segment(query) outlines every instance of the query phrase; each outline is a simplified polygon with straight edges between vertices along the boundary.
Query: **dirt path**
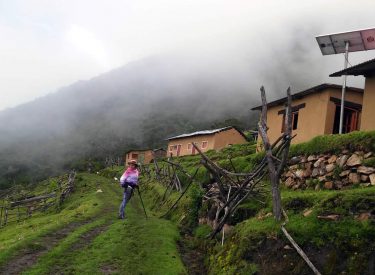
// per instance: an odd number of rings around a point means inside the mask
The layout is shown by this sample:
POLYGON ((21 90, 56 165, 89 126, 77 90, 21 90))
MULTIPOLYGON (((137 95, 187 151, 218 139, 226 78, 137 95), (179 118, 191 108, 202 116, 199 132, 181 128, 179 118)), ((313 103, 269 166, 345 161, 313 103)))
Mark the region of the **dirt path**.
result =
POLYGON ((200 247, 196 247, 192 248, 190 242, 193 242, 192 237, 188 236, 185 236, 178 242, 179 252, 182 260, 184 264, 188 271, 188 274, 193 275, 207 274, 207 270, 204 263, 206 253, 200 247))
MULTIPOLYGON (((53 232, 48 233, 33 243, 38 245, 30 245, 17 253, 17 255, 0 268, 0 274, 13 275, 20 274, 24 271, 33 266, 41 256, 48 252, 56 246, 70 234, 80 227, 93 222, 96 220, 101 218, 114 210, 111 208, 106 208, 95 217, 83 221, 73 222, 53 232)), ((107 221, 105 224, 96 227, 86 232, 81 236, 80 240, 71 247, 71 250, 77 250, 87 245, 98 235, 111 224, 107 221)))
MULTIPOLYGON (((105 223, 99 226, 95 227, 81 235, 79 238, 79 240, 72 245, 67 253, 72 254, 79 250, 82 250, 89 245, 90 245, 93 240, 99 235, 106 231, 108 228, 113 222, 113 220, 110 220, 105 223)), ((49 271, 49 274, 63 274, 65 267, 66 269, 66 264, 64 261, 60 261, 55 263, 49 271)))
POLYGON ((71 223, 66 226, 55 232, 49 233, 39 239, 36 243, 42 244, 37 246, 29 246, 19 251, 16 256, 3 266, 0 270, 0 274, 10 274, 8 275, 18 274, 35 264, 39 257, 46 253, 58 244, 61 240, 65 238, 77 228, 88 223, 92 222, 92 219, 80 222, 75 222, 71 223))

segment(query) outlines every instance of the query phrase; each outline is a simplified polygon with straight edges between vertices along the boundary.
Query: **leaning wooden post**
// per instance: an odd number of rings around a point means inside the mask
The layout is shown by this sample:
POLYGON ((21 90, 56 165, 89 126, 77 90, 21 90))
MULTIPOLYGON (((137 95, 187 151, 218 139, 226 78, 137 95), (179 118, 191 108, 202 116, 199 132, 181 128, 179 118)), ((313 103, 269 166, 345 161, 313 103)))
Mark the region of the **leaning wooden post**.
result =
POLYGON ((285 123, 283 138, 287 141, 287 146, 283 150, 283 155, 282 159, 278 165, 276 165, 271 146, 270 141, 267 134, 267 104, 265 91, 263 86, 259 89, 261 90, 262 106, 262 111, 260 120, 258 124, 259 132, 263 141, 264 148, 266 155, 267 162, 271 184, 272 193, 273 209, 273 213, 277 221, 280 221, 282 217, 281 196, 279 186, 280 176, 284 166, 287 160, 288 153, 291 136, 291 101, 290 90, 288 87, 287 94, 287 104, 285 120, 283 123, 285 123))

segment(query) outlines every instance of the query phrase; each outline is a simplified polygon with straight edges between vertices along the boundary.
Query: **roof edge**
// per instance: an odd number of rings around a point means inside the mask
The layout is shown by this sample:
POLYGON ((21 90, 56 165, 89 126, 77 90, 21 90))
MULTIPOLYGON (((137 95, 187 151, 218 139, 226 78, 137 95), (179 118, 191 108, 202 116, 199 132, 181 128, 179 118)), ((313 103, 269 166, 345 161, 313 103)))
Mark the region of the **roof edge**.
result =
MULTIPOLYGON (((342 89, 342 85, 328 83, 324 83, 319 85, 318 85, 302 91, 296 93, 292 95, 292 100, 301 98, 316 92, 320 92, 323 90, 330 88, 338 89, 342 89)), ((287 97, 283 97, 283 98, 278 99, 267 103, 267 106, 270 107, 276 106, 281 104, 287 101, 287 97)), ((352 87, 348 87, 347 85, 346 89, 349 90, 363 93, 364 89, 360 88, 352 87)), ((251 110, 260 110, 262 109, 262 105, 261 105, 251 108, 251 110)))

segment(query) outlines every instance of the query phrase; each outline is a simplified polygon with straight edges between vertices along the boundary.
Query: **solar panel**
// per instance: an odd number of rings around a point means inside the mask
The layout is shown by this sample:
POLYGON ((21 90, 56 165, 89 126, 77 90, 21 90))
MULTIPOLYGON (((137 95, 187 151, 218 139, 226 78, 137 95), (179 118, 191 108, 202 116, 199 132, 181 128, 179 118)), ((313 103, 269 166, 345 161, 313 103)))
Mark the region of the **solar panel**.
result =
POLYGON ((367 50, 371 50, 375 49, 375 28, 370 29, 366 29, 362 30, 339 33, 326 35, 317 36, 316 39, 323 55, 329 55, 334 54, 345 53, 345 46, 346 42, 349 42, 348 52, 362 51, 367 50))

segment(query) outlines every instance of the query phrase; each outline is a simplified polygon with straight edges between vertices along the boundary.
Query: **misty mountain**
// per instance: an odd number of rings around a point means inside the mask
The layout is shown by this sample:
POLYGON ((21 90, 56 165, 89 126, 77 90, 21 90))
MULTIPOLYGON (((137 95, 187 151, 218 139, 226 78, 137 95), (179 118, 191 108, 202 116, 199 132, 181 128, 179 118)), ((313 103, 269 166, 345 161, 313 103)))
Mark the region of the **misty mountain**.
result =
POLYGON ((171 58, 157 56, 138 61, 86 81, 81 81, 63 88, 56 92, 17 107, 0 112, 0 170, 1 184, 5 185, 14 182, 35 181, 68 168, 72 162, 82 159, 102 159, 107 156, 122 156, 127 149, 132 148, 158 147, 166 145, 165 138, 174 135, 192 131, 210 128, 224 124, 226 119, 234 118, 241 124, 249 128, 252 122, 249 109, 260 100, 249 92, 248 79, 234 71, 224 70, 209 70, 204 66, 195 64, 196 60, 186 58, 171 58))

